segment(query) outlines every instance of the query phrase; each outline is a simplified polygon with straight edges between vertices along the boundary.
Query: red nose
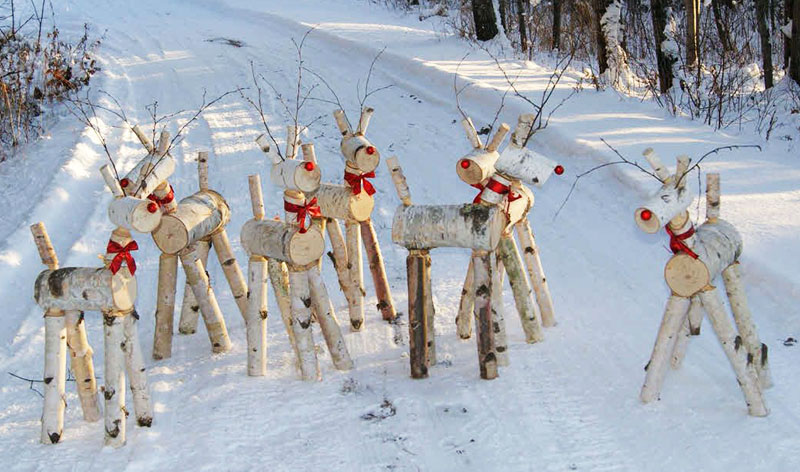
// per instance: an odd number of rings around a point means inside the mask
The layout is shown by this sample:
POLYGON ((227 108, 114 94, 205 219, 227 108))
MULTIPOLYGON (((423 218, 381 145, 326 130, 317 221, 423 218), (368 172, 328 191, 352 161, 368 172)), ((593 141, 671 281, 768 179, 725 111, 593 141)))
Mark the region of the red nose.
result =
POLYGON ((304 166, 305 170, 310 172, 314 170, 315 168, 315 164, 312 162, 309 161, 304 164, 304 166))
POLYGON ((650 210, 644 209, 646 210, 642 210, 640 214, 640 218, 645 221, 649 221, 652 217, 652 213, 650 210))
POLYGON ((555 174, 558 175, 562 175, 564 172, 564 167, 561 165, 557 165, 554 169, 555 174))
POLYGON ((461 168, 466 169, 470 167, 470 165, 471 165, 469 160, 464 159, 460 161, 460 164, 461 168))
POLYGON ((150 202, 147 206, 147 210, 151 213, 155 213, 158 209, 158 205, 154 202, 150 202))
POLYGON ((120 182, 121 187, 126 188, 129 184, 130 183, 128 179, 126 178, 122 178, 120 182))
POLYGON ((375 147, 371 146, 367 146, 366 149, 366 153, 369 155, 373 155, 376 151, 375 147))

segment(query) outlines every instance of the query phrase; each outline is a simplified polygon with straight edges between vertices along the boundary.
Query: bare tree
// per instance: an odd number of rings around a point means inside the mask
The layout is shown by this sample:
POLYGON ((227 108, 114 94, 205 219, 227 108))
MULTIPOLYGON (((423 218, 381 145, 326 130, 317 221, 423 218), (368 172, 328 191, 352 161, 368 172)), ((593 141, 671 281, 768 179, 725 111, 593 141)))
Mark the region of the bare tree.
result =
POLYGON ((481 41, 487 41, 492 39, 498 34, 497 21, 492 0, 472 0, 472 9, 475 26, 476 38, 481 41))
MULTIPOLYGON (((764 80, 765 88, 768 89, 773 86, 773 75, 772 52, 770 33, 768 22, 769 12, 769 0, 756 0, 755 2, 758 32, 759 33, 762 58, 762 67, 764 75, 764 80)), ((690 2, 695 0, 686 0, 690 2)))
POLYGON ((674 59, 662 49, 662 44, 666 41, 665 29, 667 25, 667 13, 666 9, 668 2, 667 0, 651 0, 651 10, 655 44, 655 49, 658 71, 660 90, 662 94, 666 93, 672 85, 673 79, 673 71, 674 59))

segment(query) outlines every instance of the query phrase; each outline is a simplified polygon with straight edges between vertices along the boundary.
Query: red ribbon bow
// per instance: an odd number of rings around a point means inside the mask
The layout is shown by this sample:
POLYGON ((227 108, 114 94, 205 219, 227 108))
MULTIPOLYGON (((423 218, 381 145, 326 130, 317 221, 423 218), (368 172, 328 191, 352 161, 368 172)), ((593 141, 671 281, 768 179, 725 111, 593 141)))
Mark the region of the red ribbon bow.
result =
POLYGON ((362 186, 368 195, 373 195, 377 192, 374 187, 366 178, 375 178, 375 172, 373 171, 361 174, 356 174, 345 171, 344 176, 345 181, 350 185, 354 195, 361 194, 362 186))
POLYGON ((683 242, 695 233, 695 229, 692 225, 689 230, 677 236, 668 224, 665 228, 670 238, 669 246, 673 253, 673 254, 677 254, 682 251, 694 259, 698 259, 698 255, 683 242))
POLYGON ((127 265, 132 276, 134 275, 136 270, 136 265, 133 256, 129 253, 132 251, 138 250, 137 242, 132 240, 124 247, 115 241, 109 240, 107 247, 107 253, 112 254, 116 254, 113 259, 109 267, 113 275, 116 274, 121 267, 124 261, 127 265))
POLYGON ((320 217, 322 216, 320 208, 317 204, 317 198, 313 197, 310 201, 306 201, 304 205, 299 205, 284 201, 284 209, 286 212, 297 213, 296 220, 300 225, 300 233, 304 233, 308 231, 305 225, 306 214, 312 217, 320 217))
POLYGON ((168 193, 162 198, 158 198, 155 194, 151 193, 147 198, 152 201, 158 204, 159 208, 163 207, 164 205, 168 204, 174 200, 174 192, 172 186, 170 185, 168 193))
MULTIPOLYGON (((487 188, 501 195, 504 195, 510 192, 509 186, 507 186, 493 179, 490 179, 485 186, 481 184, 474 184, 470 186, 480 190, 474 199, 472 204, 476 204, 480 203, 482 195, 484 189, 487 188)), ((513 201, 521 197, 517 195, 510 193, 508 198, 509 202, 513 201)))

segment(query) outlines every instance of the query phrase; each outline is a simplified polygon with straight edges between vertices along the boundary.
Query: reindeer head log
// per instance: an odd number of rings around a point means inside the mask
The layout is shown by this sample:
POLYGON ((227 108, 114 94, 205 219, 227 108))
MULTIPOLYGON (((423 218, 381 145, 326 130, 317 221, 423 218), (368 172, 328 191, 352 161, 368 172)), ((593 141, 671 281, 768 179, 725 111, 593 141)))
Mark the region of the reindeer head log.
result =
POLYGON ((380 153, 376 147, 364 136, 359 133, 354 135, 347 135, 342 138, 341 145, 341 151, 349 167, 356 169, 362 173, 370 172, 376 169, 380 162, 380 153))
POLYGON ((507 146, 499 156, 495 164, 495 168, 498 173, 501 173, 514 180, 518 180, 527 184, 541 187, 550 177, 558 166, 556 162, 536 152, 526 148, 519 148, 515 146, 507 146))
POLYGON ((270 179, 276 185, 287 190, 294 190, 306 193, 313 193, 319 188, 321 179, 321 172, 319 166, 312 162, 294 159, 287 159, 273 165, 270 174, 270 179))
POLYGON ((157 156, 153 154, 147 154, 135 167, 129 171, 121 181, 122 188, 126 195, 138 197, 146 197, 162 184, 174 173, 176 166, 176 162, 174 158, 168 154, 161 156, 157 156))
MULTIPOLYGON (((688 167, 689 161, 688 156, 679 156, 677 160, 676 173, 666 178, 661 188, 651 198, 635 211, 635 221, 638 227, 644 231, 653 234, 672 220, 686 212, 693 200, 693 196, 686 186, 685 173, 688 167)), ((663 166, 655 153, 648 149, 645 155, 659 176, 666 175, 663 166)))
POLYGON ((459 178, 468 185, 477 185, 483 182, 493 175, 495 171, 495 164, 500 154, 496 151, 489 152, 481 148, 476 148, 469 153, 458 160, 456 164, 456 171, 459 178))
POLYGON ((109 220, 115 225, 131 231, 142 233, 149 233, 155 230, 160 224, 162 217, 162 213, 157 203, 150 200, 127 196, 113 199, 109 205, 108 212, 109 220))

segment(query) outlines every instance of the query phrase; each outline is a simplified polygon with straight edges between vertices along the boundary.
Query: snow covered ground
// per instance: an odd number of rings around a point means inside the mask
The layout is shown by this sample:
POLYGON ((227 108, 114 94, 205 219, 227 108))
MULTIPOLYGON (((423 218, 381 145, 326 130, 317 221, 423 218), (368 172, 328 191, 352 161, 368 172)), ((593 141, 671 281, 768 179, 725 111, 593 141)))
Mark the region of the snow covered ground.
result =
MULTIPOLYGON (((532 220, 555 303, 558 326, 547 330, 545 343, 526 345, 508 289, 505 302, 511 363, 494 382, 479 380, 474 340, 460 342, 455 333, 454 318, 469 254, 463 251, 435 250, 433 270, 439 363, 424 381, 409 379, 407 327, 388 325, 370 308, 364 332, 347 333, 345 299, 336 289, 333 296, 356 369, 337 373, 322 349, 323 382, 308 385, 296 379, 287 339, 270 293, 269 372, 265 378, 246 377, 244 326, 214 258, 209 268, 235 347, 225 355, 211 355, 205 333, 175 337, 172 359, 148 364, 156 418, 150 430, 128 425, 128 445, 117 451, 102 447, 103 425, 82 422, 74 388, 69 384, 64 438, 57 447, 38 444, 41 398, 7 372, 38 379, 43 363, 43 322, 30 294, 33 280, 42 268, 27 226, 45 221, 63 266, 94 266, 111 229, 105 213, 110 198, 97 171, 105 159, 92 133, 68 117, 15 161, 0 165, 0 299, 5 327, 0 333, 0 459, 11 470, 475 470, 743 470, 794 471, 800 452, 800 345, 784 346, 786 337, 800 337, 800 215, 800 162, 793 141, 762 142, 749 132, 716 133, 694 122, 669 117, 660 108, 607 91, 585 90, 568 102, 530 146, 565 165, 568 173, 537 190, 532 220), (768 344, 775 387, 765 393, 772 415, 762 419, 748 417, 735 377, 710 329, 692 341, 683 369, 668 373, 660 401, 644 407, 637 396, 668 292, 661 273, 668 256, 665 234, 645 236, 633 225, 633 211, 656 183, 631 168, 613 167, 584 178, 557 220, 552 218, 577 173, 614 158, 600 137, 634 159, 650 145, 668 162, 683 152, 695 158, 718 145, 759 143, 764 151, 740 150, 708 158, 702 170, 722 173, 722 217, 737 225, 745 242, 742 265, 750 301, 762 340, 768 344)), ((369 101, 376 110, 368 134, 385 156, 400 156, 416 203, 463 203, 475 195, 454 173, 454 161, 469 148, 457 119, 452 86, 453 72, 464 53, 472 51, 460 68, 461 80, 475 83, 462 97, 462 106, 481 125, 492 121, 505 82, 490 58, 460 39, 443 34, 435 19, 424 22, 361 0, 272 0, 118 1, 62 0, 54 4, 61 31, 78 33, 83 21, 106 33, 100 53, 103 68, 94 85, 118 97, 131 121, 148 121, 144 106, 157 99, 164 113, 198 106, 205 87, 210 97, 249 83, 249 61, 286 94, 293 90, 296 68, 291 38, 300 38, 311 25, 318 26, 306 41, 305 61, 335 88, 352 115, 357 109, 356 88, 379 49, 386 47, 373 76, 376 85, 394 84, 369 101), (235 48, 218 38, 243 41, 235 48)), ((196 151, 211 150, 210 186, 224 195, 234 211, 229 229, 240 265, 247 259, 237 240, 240 226, 251 216, 245 176, 268 169, 252 139, 262 131, 257 116, 236 95, 207 111, 173 153, 180 162, 173 184, 179 198, 196 190, 196 151)), ((397 199, 384 166, 378 168, 375 220, 398 312, 406 312, 405 249, 391 245, 390 224, 397 199)), ((338 181, 343 166, 330 104, 309 101, 304 117, 325 116, 311 129, 325 181, 338 181)), ((150 238, 140 237, 137 257, 143 350, 151 351, 158 253, 150 238)), ((129 169, 142 153, 132 134, 108 123, 107 137, 118 166, 129 169)), ((508 62, 507 68, 522 68, 518 89, 535 93, 544 86, 551 71, 535 64, 508 62)), ((102 378, 102 332, 98 313, 86 314, 98 375, 102 378)), ((530 111, 521 100, 509 98, 500 118, 513 125, 518 113, 530 111)), ((266 186, 267 215, 280 213, 280 190, 266 186)), ((273 126, 284 124, 281 105, 273 100, 267 104, 273 126)), ((332 267, 325 265, 328 287, 337 287, 332 267)), ((571 91, 566 81, 554 100, 571 91)))

